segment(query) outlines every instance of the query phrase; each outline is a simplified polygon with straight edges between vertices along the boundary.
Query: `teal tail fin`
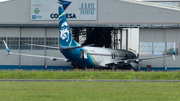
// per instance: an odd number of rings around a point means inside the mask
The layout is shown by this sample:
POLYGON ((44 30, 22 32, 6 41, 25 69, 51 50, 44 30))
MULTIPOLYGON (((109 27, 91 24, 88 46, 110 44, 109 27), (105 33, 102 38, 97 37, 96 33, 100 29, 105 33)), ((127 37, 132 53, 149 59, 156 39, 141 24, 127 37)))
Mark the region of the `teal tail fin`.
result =
POLYGON ((70 30, 69 25, 67 21, 66 16, 64 12, 63 7, 59 6, 59 35, 60 39, 59 37, 60 41, 60 46, 81 46, 73 39, 72 34, 70 30))

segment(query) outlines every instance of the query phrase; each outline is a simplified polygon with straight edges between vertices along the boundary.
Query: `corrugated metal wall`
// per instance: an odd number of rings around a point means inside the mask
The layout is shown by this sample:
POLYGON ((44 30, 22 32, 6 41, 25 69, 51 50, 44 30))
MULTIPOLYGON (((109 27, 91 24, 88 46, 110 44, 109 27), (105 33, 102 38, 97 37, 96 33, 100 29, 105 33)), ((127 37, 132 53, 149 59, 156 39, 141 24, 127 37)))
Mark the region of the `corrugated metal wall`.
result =
POLYGON ((31 68, 31 66, 35 66, 32 68, 37 69, 44 69, 45 66, 54 66, 57 68, 61 69, 61 67, 68 66, 66 67, 71 68, 71 63, 68 63, 61 60, 53 61, 48 60, 50 59, 38 58, 21 56, 17 56, 11 55, 5 58, 1 58, 7 55, 7 53, 5 49, 5 46, 3 46, 2 40, 6 40, 9 47, 12 52, 28 54, 40 55, 44 56, 45 55, 47 56, 64 57, 60 52, 59 50, 55 50, 42 48, 32 46, 24 45, 23 43, 29 42, 26 40, 30 40, 31 44, 45 44, 54 45, 58 46, 59 41, 58 34, 58 28, 0 28, 0 37, 1 41, 0 57, 1 57, 0 64, 0 69, 5 68, 1 65, 9 65, 16 66, 11 68, 13 68, 17 67, 17 66, 21 68, 25 68, 25 66, 31 68), (44 43, 40 43, 41 40, 44 43), (38 40, 38 43, 34 43, 37 42, 38 40), (13 40, 16 39, 18 40, 13 40))
POLYGON ((140 48, 140 52, 141 56, 142 57, 146 55, 152 57, 150 56, 168 55, 172 54, 172 50, 174 42, 176 42, 176 53, 175 58, 176 56, 176 61, 174 61, 172 57, 159 59, 149 60, 140 62, 140 67, 146 67, 146 65, 152 65, 152 67, 160 67, 169 69, 174 68, 180 68, 180 29, 163 29, 145 28, 141 28, 139 31, 140 48))

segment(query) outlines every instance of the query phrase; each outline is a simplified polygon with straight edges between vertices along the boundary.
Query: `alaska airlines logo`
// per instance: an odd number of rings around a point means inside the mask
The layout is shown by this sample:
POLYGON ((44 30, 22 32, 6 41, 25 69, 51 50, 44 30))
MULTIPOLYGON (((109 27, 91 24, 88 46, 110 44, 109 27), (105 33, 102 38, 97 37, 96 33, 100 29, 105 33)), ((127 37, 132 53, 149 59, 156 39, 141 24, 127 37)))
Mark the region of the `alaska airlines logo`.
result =
POLYGON ((59 0, 58 4, 59 2, 59 4, 63 5, 64 10, 72 3, 69 1, 59 0))
POLYGON ((69 34, 68 25, 66 21, 63 23, 62 23, 60 31, 61 35, 60 34, 61 39, 66 41, 67 43, 69 40, 69 34))

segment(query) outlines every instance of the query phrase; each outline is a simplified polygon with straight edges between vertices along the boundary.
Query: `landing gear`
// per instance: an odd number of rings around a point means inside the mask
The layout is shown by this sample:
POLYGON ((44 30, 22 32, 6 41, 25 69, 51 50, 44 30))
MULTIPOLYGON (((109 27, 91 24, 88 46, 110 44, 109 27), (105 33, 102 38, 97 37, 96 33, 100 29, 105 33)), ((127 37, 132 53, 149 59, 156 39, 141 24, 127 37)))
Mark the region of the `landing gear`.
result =
POLYGON ((124 70, 131 70, 133 68, 128 64, 129 65, 124 65, 124 70))
POLYGON ((87 69, 87 67, 84 67, 85 72, 87 69))
POLYGON ((114 65, 108 65, 108 68, 109 66, 112 70, 113 72, 116 68, 117 69, 119 68, 117 66, 113 64, 114 65))
POLYGON ((113 71, 117 69, 126 70, 131 70, 132 68, 130 64, 118 65, 117 65, 111 64, 113 65, 109 65, 107 66, 113 70, 113 71))

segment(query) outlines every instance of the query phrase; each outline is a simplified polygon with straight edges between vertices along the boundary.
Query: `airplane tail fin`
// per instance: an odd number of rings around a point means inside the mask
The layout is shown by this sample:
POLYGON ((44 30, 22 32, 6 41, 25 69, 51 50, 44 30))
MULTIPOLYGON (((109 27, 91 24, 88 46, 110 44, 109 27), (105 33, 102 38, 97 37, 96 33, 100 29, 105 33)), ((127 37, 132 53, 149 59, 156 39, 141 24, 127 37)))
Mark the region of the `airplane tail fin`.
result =
POLYGON ((72 34, 70 30, 69 25, 66 18, 63 8, 64 7, 59 6, 58 10, 59 8, 59 35, 60 39, 59 37, 60 41, 60 46, 81 46, 73 39, 72 34))

